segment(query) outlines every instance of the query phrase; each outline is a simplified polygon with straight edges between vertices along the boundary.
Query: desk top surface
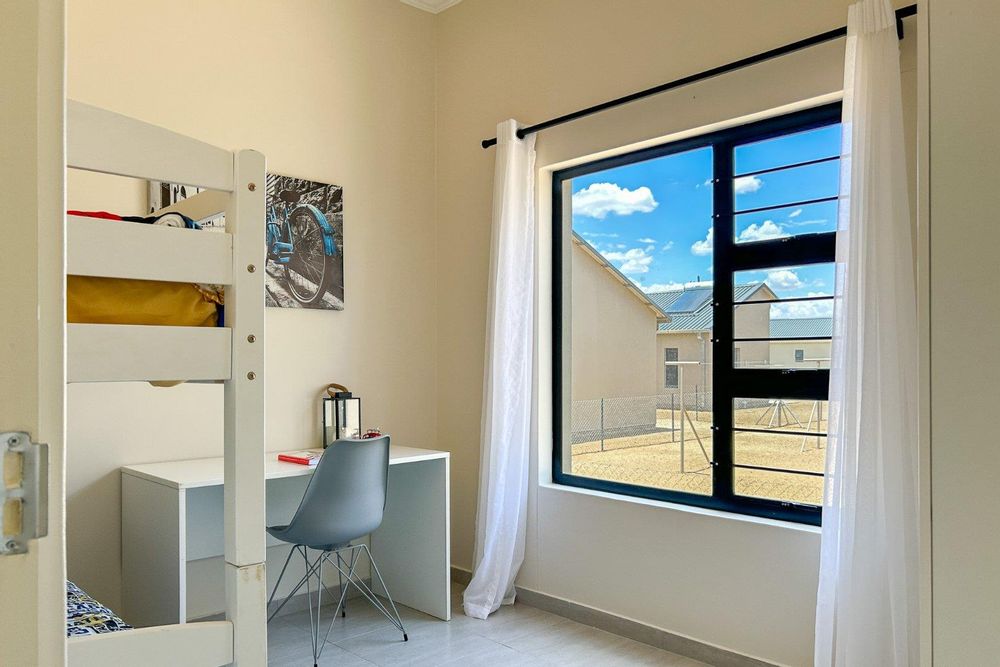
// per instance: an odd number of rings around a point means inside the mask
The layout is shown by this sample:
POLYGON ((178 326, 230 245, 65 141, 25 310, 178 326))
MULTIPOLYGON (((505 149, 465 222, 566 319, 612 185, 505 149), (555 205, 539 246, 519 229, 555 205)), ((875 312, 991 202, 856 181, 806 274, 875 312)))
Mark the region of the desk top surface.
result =
MULTIPOLYGON (((179 489, 224 485, 224 459, 220 457, 208 458, 173 461, 125 466, 121 468, 122 473, 179 489)), ((394 465, 449 458, 449 452, 394 445, 390 445, 390 465, 394 465)), ((278 455, 283 452, 266 452, 265 467, 265 479, 273 479, 311 474, 314 468, 310 466, 276 460, 278 455)), ((318 449, 310 451, 322 451, 318 449)))

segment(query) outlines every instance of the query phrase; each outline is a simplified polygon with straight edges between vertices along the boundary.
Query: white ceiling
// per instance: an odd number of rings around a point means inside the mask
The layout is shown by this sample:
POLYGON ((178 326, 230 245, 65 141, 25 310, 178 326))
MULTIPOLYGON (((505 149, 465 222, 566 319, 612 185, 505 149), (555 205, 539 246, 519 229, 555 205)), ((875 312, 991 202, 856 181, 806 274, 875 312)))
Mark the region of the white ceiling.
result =
POLYGON ((432 13, 437 14, 454 5, 458 4, 462 0, 400 0, 404 3, 432 13))

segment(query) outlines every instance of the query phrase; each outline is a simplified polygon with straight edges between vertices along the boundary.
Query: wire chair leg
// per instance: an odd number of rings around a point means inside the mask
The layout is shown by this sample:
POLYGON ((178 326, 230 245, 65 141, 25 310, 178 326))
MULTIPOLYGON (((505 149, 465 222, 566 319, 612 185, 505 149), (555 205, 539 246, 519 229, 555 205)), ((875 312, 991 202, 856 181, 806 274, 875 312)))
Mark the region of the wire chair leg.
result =
POLYGON ((376 563, 367 545, 362 543, 362 546, 369 558, 372 567, 373 573, 378 579, 383 591, 391 606, 400 629, 403 633, 404 641, 408 641, 408 637, 402 622, 401 618, 388 589, 379 571, 376 563))
POLYGON ((293 589, 289 593, 278 607, 268 615, 268 621, 274 618, 300 589, 307 583, 307 577, 313 574, 318 564, 316 563, 310 565, 304 554, 304 548, 300 545, 296 545, 295 549, 300 549, 306 564, 306 576, 303 576, 293 589))
MULTIPOLYGON (((342 594, 345 590, 342 575, 340 567, 341 563, 341 555, 339 551, 336 552, 337 562, 338 582, 340 591, 342 594)), ((345 596, 341 608, 341 617, 346 617, 346 611, 347 601, 345 596)))
POLYGON ((273 601, 281 581, 293 554, 296 550, 298 548, 294 546, 289 551, 278 578, 273 588, 267 603, 266 607, 269 608, 273 601))

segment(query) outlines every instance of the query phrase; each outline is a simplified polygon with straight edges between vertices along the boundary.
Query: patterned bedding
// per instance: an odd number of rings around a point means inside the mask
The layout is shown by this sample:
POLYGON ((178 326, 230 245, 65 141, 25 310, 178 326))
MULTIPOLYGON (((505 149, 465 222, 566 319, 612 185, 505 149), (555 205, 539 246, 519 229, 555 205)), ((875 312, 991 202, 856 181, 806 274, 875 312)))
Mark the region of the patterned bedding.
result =
POLYGON ((129 625, 107 608, 91 597, 71 581, 66 581, 67 605, 67 636, 89 635, 130 629, 134 626, 129 625))

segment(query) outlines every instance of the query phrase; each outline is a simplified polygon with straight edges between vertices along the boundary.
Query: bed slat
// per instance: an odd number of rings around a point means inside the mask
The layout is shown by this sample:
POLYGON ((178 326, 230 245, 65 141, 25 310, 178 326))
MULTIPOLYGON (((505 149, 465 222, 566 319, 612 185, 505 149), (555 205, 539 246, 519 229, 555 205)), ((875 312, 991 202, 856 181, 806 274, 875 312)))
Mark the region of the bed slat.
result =
POLYGON ((137 223, 73 216, 67 216, 67 275, 73 275, 229 285, 232 281, 232 238, 229 234, 173 228, 137 223))
POLYGON ((70 667, 106 667, 118 665, 142 665, 146 667, 172 667, 179 665, 194 667, 217 667, 230 664, 233 660, 233 624, 228 621, 213 621, 142 628, 87 636, 71 637, 67 639, 67 662, 70 667))
POLYGON ((133 325, 67 324, 67 382, 164 381, 182 380, 186 381, 229 380, 231 372, 231 329, 222 327, 140 326, 133 325))
POLYGON ((72 100, 67 100, 67 165, 72 168, 228 191, 233 190, 233 158, 231 152, 142 121, 72 100))

